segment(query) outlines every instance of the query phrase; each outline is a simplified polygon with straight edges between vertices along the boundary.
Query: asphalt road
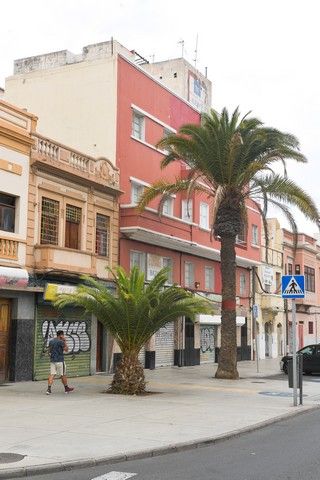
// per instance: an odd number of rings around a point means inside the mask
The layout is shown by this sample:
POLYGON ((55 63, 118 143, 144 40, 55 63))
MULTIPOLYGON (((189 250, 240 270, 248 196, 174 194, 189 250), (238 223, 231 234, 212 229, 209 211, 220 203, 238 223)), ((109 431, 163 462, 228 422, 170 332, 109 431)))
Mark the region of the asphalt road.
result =
MULTIPOLYGON (((215 445, 163 456, 74 471, 30 477, 35 480, 125 480, 130 478, 134 480, 296 480, 319 480, 320 476, 320 409, 278 423, 260 430, 243 435, 238 438, 227 440, 215 445)), ((244 405, 244 415, 245 409, 251 407, 244 405)))

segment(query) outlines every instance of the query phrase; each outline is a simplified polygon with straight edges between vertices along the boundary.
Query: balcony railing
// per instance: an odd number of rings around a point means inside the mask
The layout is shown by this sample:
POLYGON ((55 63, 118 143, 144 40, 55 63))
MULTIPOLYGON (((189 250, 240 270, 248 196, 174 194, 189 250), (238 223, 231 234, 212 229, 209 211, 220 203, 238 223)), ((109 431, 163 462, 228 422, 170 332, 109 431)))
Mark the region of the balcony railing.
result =
POLYGON ((18 256, 18 244, 19 242, 14 240, 8 239, 0 238, 0 258, 8 259, 13 260, 17 260, 18 256))
POLYGON ((65 172, 82 178, 88 181, 90 181, 119 190, 119 172, 117 168, 112 165, 110 161, 104 158, 97 159, 68 148, 63 145, 41 136, 37 134, 33 134, 34 144, 32 154, 32 163, 41 163, 42 166, 58 169, 65 172))

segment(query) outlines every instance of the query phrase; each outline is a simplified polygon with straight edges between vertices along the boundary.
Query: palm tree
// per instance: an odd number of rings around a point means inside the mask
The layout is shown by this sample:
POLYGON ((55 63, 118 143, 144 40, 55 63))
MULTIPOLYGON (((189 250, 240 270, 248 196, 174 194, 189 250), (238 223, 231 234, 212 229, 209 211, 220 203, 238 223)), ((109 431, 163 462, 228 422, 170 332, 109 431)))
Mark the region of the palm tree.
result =
POLYGON ((160 140, 157 146, 166 152, 160 166, 164 168, 174 162, 184 162, 189 168, 187 178, 178 178, 173 182, 160 180, 145 190, 138 207, 143 210, 150 201, 160 195, 159 212, 165 199, 172 194, 187 190, 189 199, 195 191, 199 190, 214 198, 212 222, 212 231, 221 244, 222 305, 221 338, 221 347, 216 378, 238 379, 236 349, 236 260, 235 251, 236 237, 247 224, 247 202, 252 201, 260 212, 267 240, 268 236, 266 219, 268 204, 273 205, 281 210, 289 221, 294 232, 298 232, 291 206, 297 207, 309 220, 318 223, 319 213, 315 204, 307 193, 287 177, 285 161, 291 159, 300 162, 306 162, 306 158, 299 150, 299 142, 294 136, 269 127, 265 127, 261 121, 248 115, 241 118, 237 108, 230 117, 225 107, 220 114, 212 110, 209 114, 203 114, 201 125, 189 124, 182 126, 176 134, 172 134, 160 140), (276 173, 272 167, 279 162, 284 166, 284 174, 276 173))
POLYGON ((84 277, 85 283, 79 286, 75 294, 60 294, 54 305, 60 308, 70 305, 81 307, 87 312, 95 315, 98 320, 105 325, 120 347, 122 354, 122 358, 116 368, 110 389, 112 393, 131 394, 140 394, 144 392, 146 386, 143 367, 139 361, 138 356, 139 352, 143 346, 160 328, 182 316, 193 318, 199 313, 209 313, 208 301, 194 297, 191 293, 176 285, 166 286, 168 278, 168 268, 164 268, 146 285, 145 276, 137 267, 133 267, 129 275, 119 266, 113 274, 116 287, 116 295, 112 294, 104 284, 89 277, 84 277))

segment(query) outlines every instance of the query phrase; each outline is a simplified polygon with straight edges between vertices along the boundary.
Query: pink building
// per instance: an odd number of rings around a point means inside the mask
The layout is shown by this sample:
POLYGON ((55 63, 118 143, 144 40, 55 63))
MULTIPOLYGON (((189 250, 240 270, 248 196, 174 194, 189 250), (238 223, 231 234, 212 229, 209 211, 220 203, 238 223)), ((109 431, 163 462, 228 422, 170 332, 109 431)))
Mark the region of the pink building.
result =
MULTIPOLYGON (((294 257, 293 244, 293 235, 290 231, 283 229, 284 247, 284 262, 286 275, 296 274, 305 276, 305 286, 306 294, 304 299, 296 300, 297 322, 297 347, 299 349, 306 345, 319 342, 320 328, 320 294, 319 290, 320 272, 320 249, 316 239, 308 235, 302 233, 298 234, 298 240, 296 253, 294 257)), ((288 344, 291 345, 292 326, 291 325, 291 302, 288 300, 288 344)))
MULTIPOLYGON (((200 121, 200 112, 211 107, 211 82, 184 59, 178 59, 152 64, 147 63, 142 57, 112 40, 99 44, 85 46, 81 54, 75 55, 66 50, 15 61, 15 74, 6 80, 6 98, 20 106, 31 110, 39 116, 39 132, 69 145, 95 158, 107 157, 120 171, 120 187, 123 192, 120 198, 120 235, 119 262, 127 271, 135 264, 145 271, 149 281, 164 264, 171 267, 171 282, 176 282, 189 289, 211 298, 215 307, 212 315, 200 317, 195 325, 187 319, 182 319, 161 329, 141 353, 141 359, 148 368, 164 365, 190 365, 202 362, 213 362, 220 343, 220 318, 221 284, 219 242, 210 236, 211 203, 205 195, 196 195, 187 206, 186 197, 180 194, 166 200, 161 218, 157 212, 157 202, 153 202, 142 215, 137 212, 136 205, 143 189, 161 177, 173 179, 186 171, 183 163, 170 166, 163 172, 159 169, 163 152, 154 147, 158 140, 169 132, 176 132, 183 123, 200 121)), ((237 253, 238 313, 237 311, 239 359, 251 359, 250 268, 260 262, 260 244, 261 234, 260 215, 254 204, 248 204, 248 233, 238 239, 237 253)))

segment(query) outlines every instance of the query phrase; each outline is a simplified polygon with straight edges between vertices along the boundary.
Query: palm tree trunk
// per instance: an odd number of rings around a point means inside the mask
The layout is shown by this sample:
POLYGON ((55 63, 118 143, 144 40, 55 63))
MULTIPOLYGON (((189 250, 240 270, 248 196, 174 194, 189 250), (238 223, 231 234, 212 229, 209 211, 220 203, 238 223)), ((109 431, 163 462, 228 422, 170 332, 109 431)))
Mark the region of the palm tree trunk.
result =
POLYGON ((238 379, 239 375, 237 369, 237 350, 236 327, 236 263, 235 244, 236 236, 221 236, 221 264, 222 286, 221 332, 221 347, 219 352, 218 367, 215 377, 223 379, 238 379))
POLYGON ((121 360, 117 366, 114 375, 110 390, 111 393, 119 394, 132 395, 136 395, 144 393, 146 385, 143 367, 138 358, 138 353, 132 353, 130 354, 124 354, 121 360))

